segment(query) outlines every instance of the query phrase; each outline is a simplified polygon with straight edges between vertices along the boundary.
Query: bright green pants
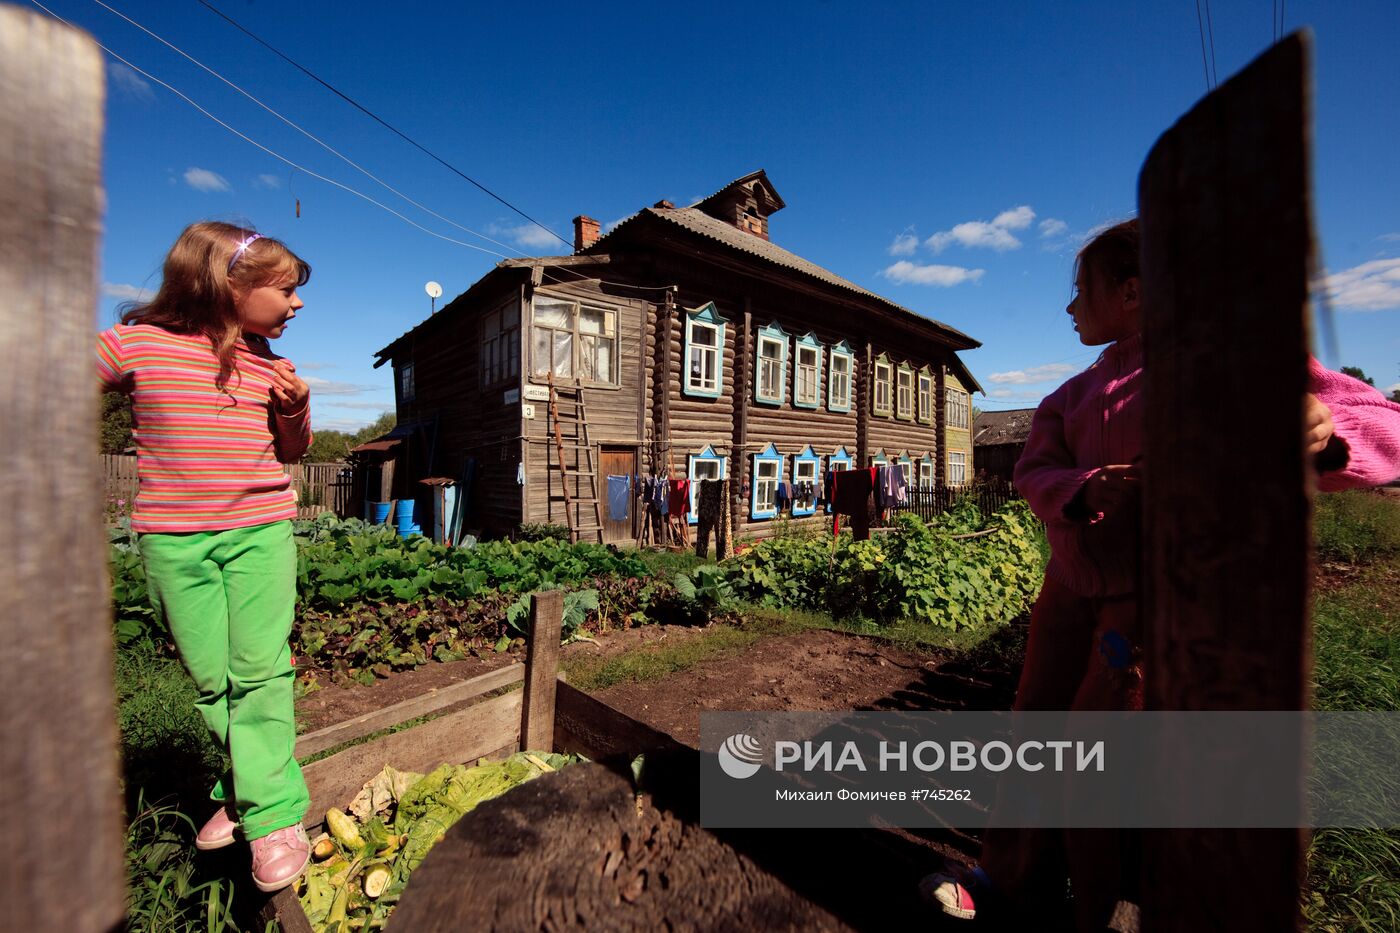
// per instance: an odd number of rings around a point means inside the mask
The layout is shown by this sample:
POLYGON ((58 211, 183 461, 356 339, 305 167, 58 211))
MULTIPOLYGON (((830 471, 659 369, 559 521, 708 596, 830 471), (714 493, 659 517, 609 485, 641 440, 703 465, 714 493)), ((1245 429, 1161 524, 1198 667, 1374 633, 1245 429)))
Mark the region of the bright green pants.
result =
POLYGON ((246 838, 252 840, 301 821, 310 802, 307 787, 294 756, 293 669, 288 641, 294 615, 296 556, 290 521, 216 532, 139 535, 150 597, 156 612, 166 620, 184 664, 198 688, 197 708, 218 744, 229 752, 233 769, 215 785, 211 799, 233 802, 246 838))

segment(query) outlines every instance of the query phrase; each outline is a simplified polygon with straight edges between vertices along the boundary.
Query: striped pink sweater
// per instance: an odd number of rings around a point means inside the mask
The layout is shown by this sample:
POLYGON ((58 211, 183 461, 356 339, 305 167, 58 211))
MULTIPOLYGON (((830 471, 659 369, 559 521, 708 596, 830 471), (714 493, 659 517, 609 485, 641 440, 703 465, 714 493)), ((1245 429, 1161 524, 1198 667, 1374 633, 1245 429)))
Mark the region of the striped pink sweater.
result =
POLYGON ((241 337, 236 346, 236 369, 223 393, 214 386, 219 364, 205 336, 176 334, 155 325, 134 324, 115 327, 98 334, 97 369, 103 388, 132 395, 140 488, 132 514, 132 529, 138 532, 186 532, 224 530, 295 518, 296 498, 281 464, 298 461, 311 443, 309 404, 293 416, 275 413, 270 391, 274 381, 271 357, 259 356, 241 337))

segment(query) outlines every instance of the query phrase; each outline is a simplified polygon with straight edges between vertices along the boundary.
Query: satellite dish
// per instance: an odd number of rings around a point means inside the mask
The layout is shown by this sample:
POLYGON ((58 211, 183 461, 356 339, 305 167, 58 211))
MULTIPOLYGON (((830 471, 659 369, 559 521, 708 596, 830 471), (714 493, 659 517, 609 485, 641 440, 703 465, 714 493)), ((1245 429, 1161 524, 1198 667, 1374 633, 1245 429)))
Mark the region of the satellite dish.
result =
POLYGON ((440 284, 434 281, 428 281, 425 286, 425 293, 431 298, 435 299, 442 296, 442 288, 440 284))

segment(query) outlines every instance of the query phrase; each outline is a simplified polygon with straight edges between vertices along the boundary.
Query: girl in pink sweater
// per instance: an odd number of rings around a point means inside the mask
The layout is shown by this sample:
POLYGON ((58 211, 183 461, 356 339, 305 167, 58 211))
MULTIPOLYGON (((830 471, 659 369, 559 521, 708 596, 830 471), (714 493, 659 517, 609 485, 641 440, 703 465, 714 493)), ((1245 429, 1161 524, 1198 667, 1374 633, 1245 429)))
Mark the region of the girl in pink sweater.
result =
MULTIPOLYGON (((1144 406, 1138 223, 1134 218, 1104 231, 1081 250, 1076 264, 1075 294, 1066 310, 1085 346, 1109 345, 1095 363, 1044 399, 1033 418, 1031 433, 1014 473, 1015 484, 1045 526, 1052 552, 1040 595, 1032 613, 1026 657, 1014 710, 1109 710, 1142 708, 1142 679, 1137 597, 1141 466, 1144 406)), ((1050 904, 1063 897, 1065 864, 1074 884, 1076 924, 1081 929, 1103 930, 1133 882, 1124 866, 1133 863, 1122 832, 992 828, 985 834, 980 868, 970 873, 938 873, 923 880, 923 891, 950 915, 970 919, 976 914, 976 898, 994 889, 997 900, 1020 904, 1050 904)), ((1310 361, 1310 391, 1303 406, 1306 451, 1315 456, 1322 491, 1383 484, 1400 476, 1400 408, 1372 387, 1310 361)))

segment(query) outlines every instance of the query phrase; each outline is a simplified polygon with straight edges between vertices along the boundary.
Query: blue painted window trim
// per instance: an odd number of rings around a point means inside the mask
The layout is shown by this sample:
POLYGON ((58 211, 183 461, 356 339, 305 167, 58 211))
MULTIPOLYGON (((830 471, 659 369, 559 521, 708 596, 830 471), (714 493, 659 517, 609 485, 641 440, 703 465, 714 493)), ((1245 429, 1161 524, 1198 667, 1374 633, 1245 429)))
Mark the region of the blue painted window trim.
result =
POLYGON ((931 487, 936 483, 936 467, 933 459, 930 455, 925 455, 918 461, 919 469, 919 485, 931 487), (922 471, 924 466, 927 466, 929 471, 927 485, 923 480, 922 471))
POLYGON ((789 335, 774 323, 756 330, 754 346, 754 374, 753 397, 755 404, 779 407, 786 401, 788 377, 789 335), (779 379, 778 394, 776 398, 763 397, 759 395, 760 380, 759 375, 763 359, 761 352, 762 344, 765 339, 780 343, 782 350, 779 366, 779 379))
POLYGON ((696 463, 700 461, 713 462, 719 462, 719 479, 727 479, 727 457, 714 453, 712 446, 708 445, 697 454, 687 455, 687 477, 690 481, 689 493, 690 507, 688 518, 688 525, 697 525, 698 488, 695 473, 696 463))
POLYGON ((684 323, 685 327, 682 364, 683 368, 682 391, 686 396, 716 399, 722 396, 724 381, 725 333, 726 324, 713 302, 708 302, 698 308, 686 310, 684 323), (691 325, 693 321, 716 327, 716 370, 715 389, 709 390, 692 385, 690 364, 691 354, 691 325))
POLYGON ((778 453, 774 444, 770 443, 763 451, 752 455, 753 478, 751 486, 750 518, 757 520, 775 518, 778 514, 775 494, 774 507, 770 510, 760 510, 758 506, 759 480, 758 467, 761 462, 775 462, 777 467, 774 479, 775 484, 783 482, 783 463, 784 457, 778 453))
POLYGON ((833 403, 830 381, 834 373, 834 366, 830 368, 827 378, 827 409, 832 412, 847 413, 851 411, 854 397, 855 361, 855 354, 843 339, 833 346, 830 351, 832 357, 841 356, 847 360, 847 369, 846 373, 847 383, 846 401, 844 405, 833 403))
MULTIPOLYGON (((798 481, 798 463, 812 462, 814 466, 812 481, 815 485, 821 482, 822 474, 821 457, 813 452, 810 444, 793 457, 792 478, 794 489, 798 481)), ((794 504, 792 508, 793 517, 814 515, 816 511, 815 499, 810 507, 805 508, 797 507, 794 493, 794 504)))
POLYGON ((792 403, 794 408, 817 410, 821 404, 824 348, 813 334, 809 333, 795 340, 792 373, 792 403), (809 348, 815 350, 816 368, 814 383, 816 398, 808 403, 798 400, 798 369, 801 357, 801 348, 809 348))
POLYGON ((884 453, 883 448, 871 454, 871 466, 888 466, 890 461, 888 456, 884 453))

